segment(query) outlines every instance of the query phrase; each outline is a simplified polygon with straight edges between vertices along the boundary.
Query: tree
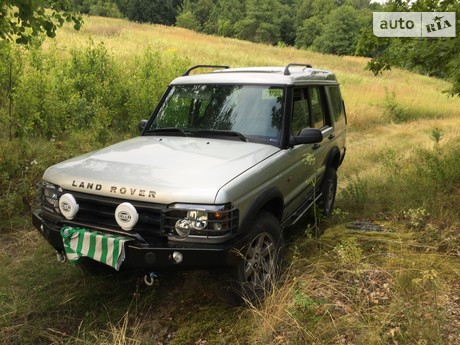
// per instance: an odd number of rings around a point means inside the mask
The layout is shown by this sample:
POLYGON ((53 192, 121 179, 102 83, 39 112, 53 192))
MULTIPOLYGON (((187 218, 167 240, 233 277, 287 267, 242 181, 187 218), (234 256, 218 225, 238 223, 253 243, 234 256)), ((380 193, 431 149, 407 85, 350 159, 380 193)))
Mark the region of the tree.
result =
POLYGON ((447 91, 453 96, 460 96, 460 2, 456 0, 418 0, 412 3, 399 0, 389 0, 384 10, 395 12, 406 11, 429 12, 456 12, 457 22, 457 28, 456 37, 448 38, 379 38, 374 36, 369 28, 358 43, 357 54, 373 57, 366 67, 376 75, 386 70, 390 70, 392 66, 404 68, 428 75, 447 79, 452 82, 452 87, 447 91))
POLYGON ((282 7, 279 1, 275 0, 249 0, 246 4, 246 16, 235 24, 237 37, 243 39, 250 40, 256 42, 269 43, 274 44, 278 42, 280 38, 280 20, 282 13, 282 7))
POLYGON ((144 22, 161 24, 168 25, 173 25, 175 22, 176 13, 175 2, 171 0, 129 0, 126 4, 122 4, 120 8, 124 10, 129 20, 140 22, 144 22))
POLYGON ((214 26, 215 30, 214 33, 223 36, 235 36, 235 23, 237 22, 245 16, 245 6, 243 0, 219 0, 211 13, 210 18, 215 21, 214 26))
POLYGON ((62 26, 66 22, 73 22, 75 30, 79 30, 82 23, 82 18, 71 11, 71 4, 69 0, 37 0, 31 1, 9 0, 0 0, 0 38, 9 41, 16 41, 17 43, 26 44, 39 34, 44 33, 49 37, 54 37, 57 28, 62 26))
POLYGON ((185 0, 182 5, 176 18, 176 26, 182 27, 187 29, 196 31, 200 31, 202 27, 200 22, 194 12, 194 4, 189 0, 185 0))
POLYGON ((313 46, 317 51, 325 53, 340 55, 354 55, 360 35, 360 30, 363 25, 363 21, 371 21, 370 12, 366 11, 361 13, 349 5, 343 5, 331 12, 325 19, 326 24, 320 36, 315 39, 313 46))
POLYGON ((317 37, 319 37, 322 33, 326 22, 325 19, 331 11, 337 8, 335 0, 303 0, 299 5, 299 10, 296 17, 297 26, 295 42, 296 46, 303 48, 307 48, 311 46, 317 37))

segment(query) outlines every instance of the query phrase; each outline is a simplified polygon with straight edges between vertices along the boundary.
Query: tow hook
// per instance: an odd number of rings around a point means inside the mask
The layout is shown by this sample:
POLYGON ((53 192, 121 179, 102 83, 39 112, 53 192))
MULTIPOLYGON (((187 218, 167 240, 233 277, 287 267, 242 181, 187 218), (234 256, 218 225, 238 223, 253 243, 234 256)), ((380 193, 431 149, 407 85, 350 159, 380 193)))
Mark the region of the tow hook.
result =
POLYGON ((147 286, 152 286, 157 283, 158 285, 159 281, 158 276, 155 272, 150 272, 144 275, 144 281, 147 286))
POLYGON ((57 261, 61 263, 65 263, 67 261, 67 257, 65 253, 63 252, 56 251, 56 255, 57 261))

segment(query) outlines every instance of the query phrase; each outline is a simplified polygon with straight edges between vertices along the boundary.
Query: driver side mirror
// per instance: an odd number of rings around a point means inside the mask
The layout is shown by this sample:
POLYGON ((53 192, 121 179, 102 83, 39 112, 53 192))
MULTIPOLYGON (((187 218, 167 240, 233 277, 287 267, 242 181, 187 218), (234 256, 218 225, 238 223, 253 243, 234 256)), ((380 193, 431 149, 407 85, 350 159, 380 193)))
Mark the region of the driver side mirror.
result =
POLYGON ((145 128, 147 124, 148 120, 143 119, 142 121, 141 119, 138 125, 138 129, 140 132, 141 134, 145 128))
POLYGON ((290 139, 290 146, 294 146, 302 144, 310 144, 319 143, 323 140, 323 136, 321 130, 316 128, 306 128, 302 129, 298 136, 292 136, 290 139))

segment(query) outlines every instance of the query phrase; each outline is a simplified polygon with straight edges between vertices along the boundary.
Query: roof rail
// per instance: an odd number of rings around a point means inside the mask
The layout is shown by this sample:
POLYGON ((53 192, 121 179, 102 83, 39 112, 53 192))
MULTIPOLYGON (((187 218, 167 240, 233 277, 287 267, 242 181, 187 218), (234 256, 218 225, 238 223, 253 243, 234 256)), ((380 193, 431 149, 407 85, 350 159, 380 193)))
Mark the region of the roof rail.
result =
POLYGON ((196 65, 186 70, 183 76, 188 76, 190 73, 192 71, 199 68, 212 68, 219 69, 217 68, 227 69, 231 67, 229 66, 211 65, 196 65))
POLYGON ((289 70, 289 67, 296 66, 304 66, 306 68, 312 68, 312 65, 310 64, 305 64, 293 63, 289 63, 286 67, 284 71, 284 75, 289 75, 291 74, 289 70))

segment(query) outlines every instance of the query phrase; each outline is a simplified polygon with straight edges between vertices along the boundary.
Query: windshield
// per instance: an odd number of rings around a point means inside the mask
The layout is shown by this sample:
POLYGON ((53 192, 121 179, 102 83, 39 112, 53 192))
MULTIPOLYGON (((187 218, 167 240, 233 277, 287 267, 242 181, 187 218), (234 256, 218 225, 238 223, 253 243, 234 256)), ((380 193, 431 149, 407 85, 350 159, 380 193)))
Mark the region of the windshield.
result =
POLYGON ((168 132, 172 135, 211 136, 218 133, 220 138, 224 138, 227 133, 229 137, 248 141, 266 143, 277 145, 280 137, 282 119, 284 90, 280 87, 237 85, 181 85, 172 87, 151 126, 146 130, 146 134, 160 133, 163 135, 168 132))

